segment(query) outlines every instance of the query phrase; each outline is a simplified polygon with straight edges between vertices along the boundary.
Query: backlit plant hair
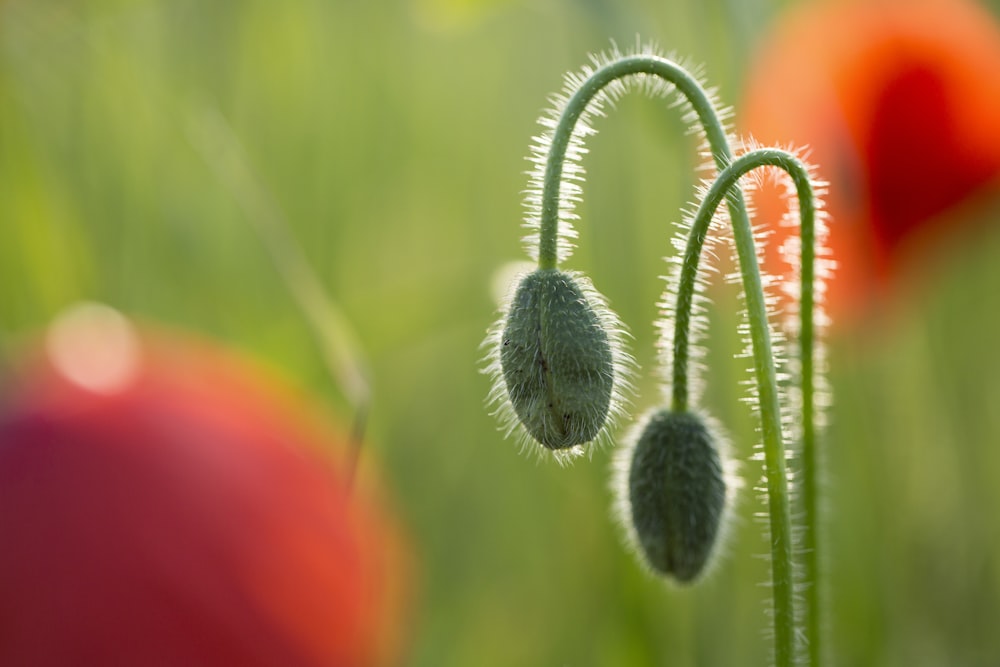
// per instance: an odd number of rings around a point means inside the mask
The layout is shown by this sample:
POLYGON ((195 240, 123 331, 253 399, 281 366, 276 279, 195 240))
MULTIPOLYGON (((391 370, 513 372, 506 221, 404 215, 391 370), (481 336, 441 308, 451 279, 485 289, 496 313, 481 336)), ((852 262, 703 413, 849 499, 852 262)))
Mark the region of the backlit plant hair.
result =
MULTIPOLYGON (((785 251, 799 260, 799 284, 793 295, 799 300, 798 317, 786 327, 798 337, 798 355, 786 360, 782 354, 762 355, 752 335, 749 354, 754 360, 755 381, 752 402, 761 422, 765 494, 768 502, 769 534, 772 538, 776 529, 789 534, 788 559, 775 552, 777 540, 772 539, 772 585, 784 580, 792 593, 797 579, 808 583, 803 592, 805 629, 795 632, 802 621, 793 604, 786 619, 790 624, 783 632, 777 591, 774 595, 775 659, 779 665, 795 665, 797 648, 806 648, 812 666, 821 663, 821 626, 818 524, 818 493, 817 426, 830 393, 824 381, 822 348, 816 343, 817 331, 825 328, 826 320, 821 308, 822 284, 833 265, 820 257, 826 233, 825 218, 818 209, 817 193, 822 187, 797 155, 778 148, 753 148, 731 162, 701 194, 701 202, 687 226, 687 241, 676 277, 668 286, 661 329, 665 356, 672 355, 670 393, 671 411, 685 414, 691 399, 688 384, 692 332, 696 329, 694 308, 699 287, 698 265, 715 212, 724 198, 731 201, 742 177, 760 168, 775 168, 788 174, 796 205, 788 217, 798 219, 801 241, 785 251), (783 441, 795 438, 799 444, 798 490, 802 521, 793 534, 783 441), (798 547, 799 564, 790 557, 793 543, 798 547), (801 634, 805 646, 796 646, 797 634, 801 634)), ((758 289, 765 307, 774 301, 765 295, 753 235, 734 226, 734 245, 741 270, 735 275, 743 282, 751 335, 755 326, 769 331, 767 318, 755 317, 749 294, 758 289)))
MULTIPOLYGON (((683 257, 663 305, 665 318, 660 324, 664 362, 672 357, 670 406, 647 414, 617 456, 616 488, 619 513, 634 548, 650 569, 686 584, 697 579, 707 567, 724 527, 734 485, 725 438, 714 421, 693 407, 688 378, 692 334, 704 327, 694 307, 699 297, 699 262, 719 205, 726 200, 747 314, 745 332, 753 365, 753 400, 760 422, 768 516, 775 662, 782 666, 795 664, 799 636, 811 644, 816 610, 809 608, 807 632, 798 631, 794 592, 793 536, 785 445, 793 433, 802 439, 803 507, 811 539, 815 534, 815 433, 814 278, 816 199, 810 173, 795 155, 778 149, 753 149, 736 159, 713 97, 687 69, 647 47, 625 56, 616 49, 591 59, 591 65, 567 77, 563 94, 554 98, 555 107, 539 121, 546 130, 532 144, 533 169, 526 201, 527 251, 537 262, 537 269, 523 277, 487 339, 493 388, 489 396, 511 432, 519 429, 525 441, 534 440, 561 458, 607 433, 609 421, 622 411, 622 398, 633 363, 621 347, 622 326, 582 275, 558 269, 572 250, 574 205, 582 195, 584 139, 595 132, 590 122, 634 86, 658 97, 675 91, 688 110, 685 117, 701 134, 719 176, 702 189, 701 202, 688 227, 683 257), (801 223, 801 322, 798 326, 801 428, 792 430, 791 404, 779 383, 779 368, 785 368, 780 341, 771 327, 757 248, 739 178, 759 167, 777 167, 792 176, 801 223)), ((805 568, 815 591, 815 543, 805 568)))

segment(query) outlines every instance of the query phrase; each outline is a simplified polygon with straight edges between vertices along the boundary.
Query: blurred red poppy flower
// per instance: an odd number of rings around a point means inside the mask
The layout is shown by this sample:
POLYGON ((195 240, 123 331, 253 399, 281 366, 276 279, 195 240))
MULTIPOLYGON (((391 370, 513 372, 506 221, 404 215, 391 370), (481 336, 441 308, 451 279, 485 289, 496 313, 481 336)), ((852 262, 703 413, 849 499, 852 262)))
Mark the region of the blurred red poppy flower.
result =
MULTIPOLYGON (((829 244, 838 267, 828 300, 835 316, 852 316, 894 280, 904 262, 921 255, 920 249, 975 218, 974 205, 997 191, 1000 168, 1000 29, 988 11, 962 0, 933 0, 910 2, 805 3, 782 16, 769 34, 764 35, 747 83, 741 129, 762 142, 808 146, 819 176, 831 184, 827 204, 831 217, 829 244)), ((777 220, 783 206, 774 193, 764 193, 757 203, 763 221, 777 220)), ((779 243, 771 243, 768 262, 776 262, 779 243)))
POLYGON ((403 557, 398 533, 369 484, 348 485, 343 467, 334 464, 329 455, 343 452, 344 439, 262 371, 210 344, 149 332, 138 335, 119 314, 93 304, 76 309, 49 332, 44 350, 6 379, 0 397, 0 665, 239 665, 244 666, 383 665, 398 658, 403 557))

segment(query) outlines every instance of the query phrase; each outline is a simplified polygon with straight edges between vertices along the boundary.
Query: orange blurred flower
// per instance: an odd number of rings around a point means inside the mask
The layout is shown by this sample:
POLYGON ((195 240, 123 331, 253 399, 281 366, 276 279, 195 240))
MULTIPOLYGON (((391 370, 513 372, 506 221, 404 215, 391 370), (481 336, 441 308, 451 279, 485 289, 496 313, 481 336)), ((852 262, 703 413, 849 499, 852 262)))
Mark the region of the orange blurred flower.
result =
POLYGON ((106 307, 81 306, 49 332, 44 351, 3 383, 0 399, 0 665, 239 665, 243 666, 384 665, 398 658, 402 559, 398 532, 367 484, 349 487, 342 466, 332 465, 329 455, 344 450, 345 440, 253 366, 212 345, 150 332, 139 337, 123 317, 106 307))
MULTIPOLYGON (((747 84, 741 129, 762 142, 809 146, 820 177, 831 183, 826 205, 831 215, 829 243, 838 266, 828 301, 836 319, 864 312, 858 308, 891 284, 905 260, 921 255, 918 247, 940 242, 942 233, 955 232, 961 224, 976 217, 972 209, 984 195, 996 194, 1000 167, 1000 29, 988 11, 962 0, 936 0, 909 2, 810 2, 783 15, 770 34, 764 36, 747 84)), ((776 221, 784 207, 773 193, 763 193, 757 203, 764 220, 776 221)), ((769 251, 768 262, 776 262, 782 232, 769 251)))

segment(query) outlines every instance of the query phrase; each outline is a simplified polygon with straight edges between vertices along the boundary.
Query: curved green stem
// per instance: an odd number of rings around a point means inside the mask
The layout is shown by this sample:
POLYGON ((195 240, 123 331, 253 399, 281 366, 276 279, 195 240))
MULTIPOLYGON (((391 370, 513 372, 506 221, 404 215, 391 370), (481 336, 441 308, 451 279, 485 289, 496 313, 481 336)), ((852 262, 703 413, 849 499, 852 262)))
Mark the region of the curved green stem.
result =
MULTIPOLYGON (((725 130, 708 94, 696 79, 681 66, 665 58, 648 54, 638 54, 620 58, 597 69, 575 91, 566 104, 553 133, 543 177, 538 260, 539 269, 554 269, 558 263, 558 233, 560 188, 565 157, 578 121, 596 95, 611 82, 630 75, 643 74, 656 76, 675 86, 691 105, 704 131, 718 169, 730 175, 725 179, 720 178, 710 190, 715 203, 710 206, 713 213, 722 198, 726 198, 744 278, 761 409, 769 494, 772 547, 772 569, 775 634, 775 660, 780 667, 793 665, 795 637, 792 576, 791 525, 777 386, 763 294, 749 219, 741 190, 736 186, 739 178, 729 166, 732 153, 725 130)), ((680 412, 687 408, 687 333, 690 323, 692 291, 679 293, 677 327, 684 337, 675 340, 673 407, 680 412)), ((688 241, 695 244, 699 252, 685 257, 685 270, 696 273, 708 222, 700 229, 693 229, 688 241)))
MULTIPOLYGON (((681 66, 665 58, 649 54, 637 54, 620 58, 597 69, 578 87, 565 106, 554 131, 548 153, 543 184, 538 260, 539 269, 555 269, 558 262, 557 252, 560 188, 565 157, 577 122, 595 96, 611 82, 630 75, 645 74, 658 77, 675 86, 691 105, 704 129, 709 146, 719 169, 724 168, 732 156, 726 133, 709 95, 695 78, 681 66)), ((729 205, 732 217, 747 219, 741 195, 729 205)))
MULTIPOLYGON (((682 395, 686 397, 686 372, 691 309, 698 264, 708 228, 722 199, 733 201, 740 177, 759 167, 772 166, 784 169, 793 179, 799 204, 802 248, 800 353, 801 359, 803 451, 803 499, 806 525, 804 573, 812 583, 807 592, 809 650, 813 666, 819 661, 819 598, 816 574, 817 545, 815 536, 816 516, 816 478, 815 465, 813 324, 815 239, 815 201, 808 170, 793 154, 777 149, 757 149, 738 158, 722 171, 707 192, 695 215, 689 235, 680 276, 675 324, 674 391, 682 385, 682 395)), ((751 228, 734 219, 733 230, 747 303, 760 408, 770 517, 776 644, 776 660, 779 665, 792 663, 794 634, 792 543, 788 488, 776 377, 759 270, 751 228)))

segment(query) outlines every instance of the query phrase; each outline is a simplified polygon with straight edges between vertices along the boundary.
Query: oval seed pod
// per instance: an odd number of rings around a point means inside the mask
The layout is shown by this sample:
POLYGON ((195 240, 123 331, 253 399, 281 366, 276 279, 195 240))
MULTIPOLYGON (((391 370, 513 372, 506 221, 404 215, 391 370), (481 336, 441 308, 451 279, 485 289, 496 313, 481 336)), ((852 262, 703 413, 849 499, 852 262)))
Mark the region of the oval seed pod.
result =
POLYGON ((636 549, 655 572, 671 577, 681 583, 691 583, 704 571, 714 551, 728 508, 728 493, 723 462, 719 452, 721 440, 714 427, 696 414, 661 409, 647 416, 640 425, 632 445, 624 450, 618 489, 624 522, 636 549))
POLYGON ((548 449, 561 450, 594 440, 607 420, 615 387, 614 357, 611 342, 595 306, 576 276, 556 269, 538 269, 523 278, 510 305, 500 340, 499 360, 508 398, 518 419, 530 436, 548 449))

